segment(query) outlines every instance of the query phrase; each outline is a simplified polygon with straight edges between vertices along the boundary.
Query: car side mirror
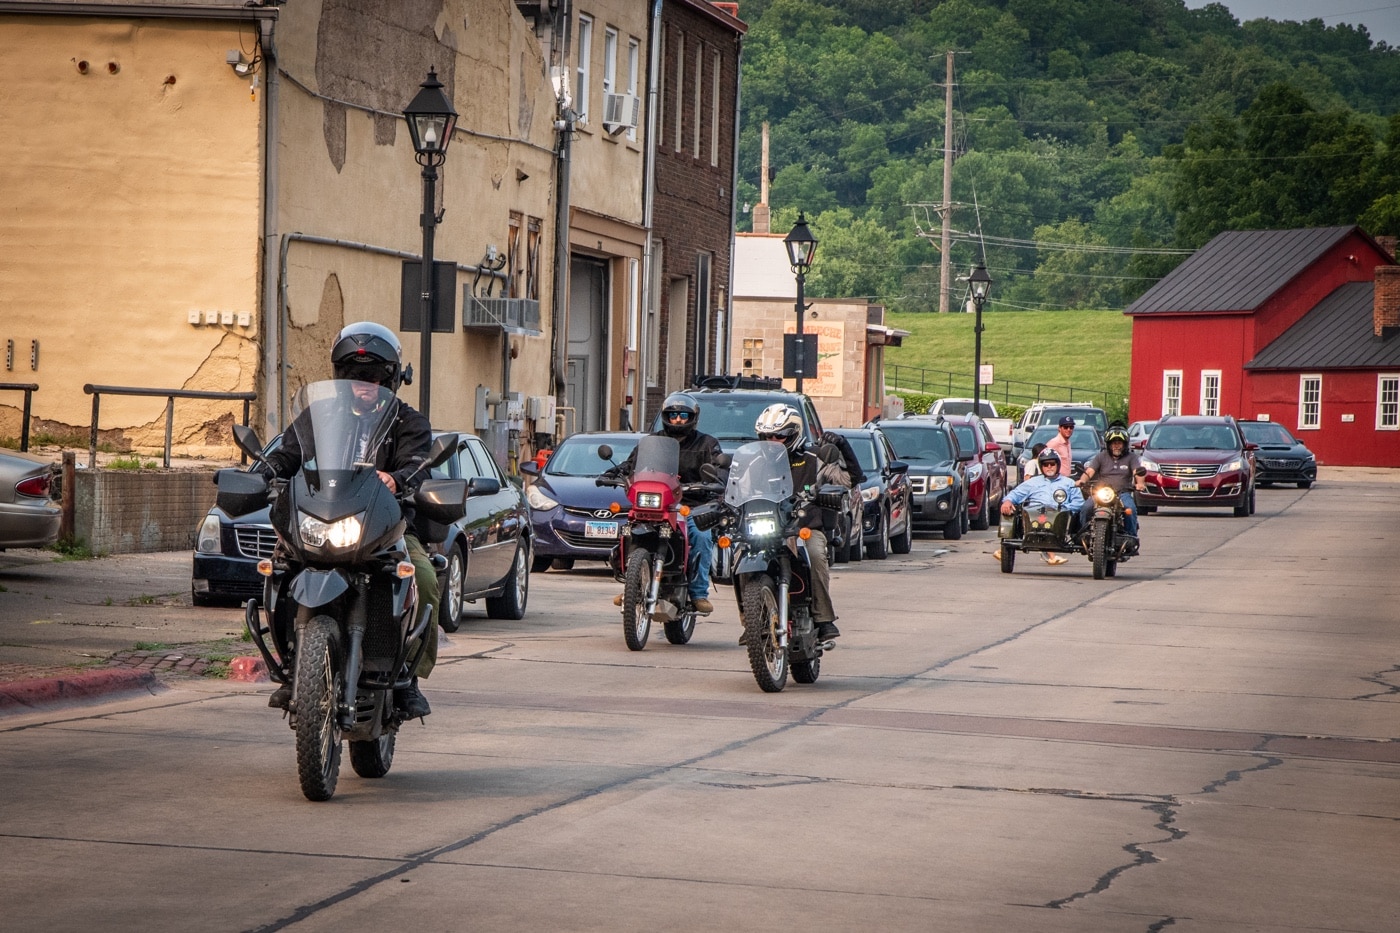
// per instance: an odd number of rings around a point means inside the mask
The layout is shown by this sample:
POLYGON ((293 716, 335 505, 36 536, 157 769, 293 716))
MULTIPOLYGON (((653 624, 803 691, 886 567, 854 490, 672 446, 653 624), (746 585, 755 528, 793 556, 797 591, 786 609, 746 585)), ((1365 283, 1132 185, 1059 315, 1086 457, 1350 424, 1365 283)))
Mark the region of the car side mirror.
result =
POLYGON ((499 480, 491 477, 474 477, 468 483, 467 498, 482 496, 499 494, 501 488, 499 480))
POLYGON ((1247 451, 1255 451, 1259 449, 1259 445, 1255 443, 1251 442, 1244 442, 1243 449, 1247 451))
POLYGON ((887 467, 887 471, 891 474, 907 474, 908 466, 906 462, 899 460, 891 460, 887 467))
POLYGON ((533 460, 526 460, 519 464, 520 473, 533 477, 538 477, 541 471, 539 465, 533 460))

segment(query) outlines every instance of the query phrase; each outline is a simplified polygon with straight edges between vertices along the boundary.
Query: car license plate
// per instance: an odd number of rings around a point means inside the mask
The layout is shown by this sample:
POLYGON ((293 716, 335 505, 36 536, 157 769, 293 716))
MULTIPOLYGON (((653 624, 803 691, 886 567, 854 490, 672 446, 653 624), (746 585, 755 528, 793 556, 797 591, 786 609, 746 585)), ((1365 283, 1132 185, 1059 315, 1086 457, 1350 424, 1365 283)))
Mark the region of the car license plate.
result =
POLYGON ((1199 491, 1199 482, 1194 480, 1182 480, 1180 483, 1180 490, 1183 492, 1195 492, 1199 491))
POLYGON ((618 523, 607 521, 586 521, 584 538, 616 538, 618 534, 618 523))

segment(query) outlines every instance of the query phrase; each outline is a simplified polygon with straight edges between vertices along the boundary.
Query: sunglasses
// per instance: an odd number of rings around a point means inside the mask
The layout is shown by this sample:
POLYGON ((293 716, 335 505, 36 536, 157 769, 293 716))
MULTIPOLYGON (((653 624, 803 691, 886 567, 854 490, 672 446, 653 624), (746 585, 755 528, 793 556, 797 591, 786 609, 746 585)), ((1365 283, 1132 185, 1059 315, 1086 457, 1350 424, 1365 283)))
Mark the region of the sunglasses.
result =
POLYGON ((684 411, 674 411, 666 413, 665 417, 668 422, 681 424, 688 423, 693 417, 692 413, 684 411))

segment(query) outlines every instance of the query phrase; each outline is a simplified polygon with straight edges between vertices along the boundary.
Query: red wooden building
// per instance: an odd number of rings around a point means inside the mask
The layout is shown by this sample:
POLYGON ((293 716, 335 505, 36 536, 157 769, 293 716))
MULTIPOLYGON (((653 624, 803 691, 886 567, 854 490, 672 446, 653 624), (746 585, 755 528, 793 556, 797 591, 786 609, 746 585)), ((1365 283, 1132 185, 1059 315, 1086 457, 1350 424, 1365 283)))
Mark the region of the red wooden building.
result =
POLYGON ((1242 419, 1268 419, 1284 425, 1304 442, 1323 464, 1400 467, 1400 270, 1388 250, 1356 226, 1290 230, 1225 232, 1214 238, 1126 309, 1133 322, 1130 416, 1134 420, 1159 418, 1162 414, 1230 414, 1242 419))

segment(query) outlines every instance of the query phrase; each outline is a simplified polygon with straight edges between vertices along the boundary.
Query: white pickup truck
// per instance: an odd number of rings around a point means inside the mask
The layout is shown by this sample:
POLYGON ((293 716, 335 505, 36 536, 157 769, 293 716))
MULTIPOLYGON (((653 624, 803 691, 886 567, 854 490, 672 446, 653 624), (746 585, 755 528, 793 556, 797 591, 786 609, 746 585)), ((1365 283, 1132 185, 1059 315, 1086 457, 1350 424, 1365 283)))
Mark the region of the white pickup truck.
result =
POLYGON ((977 402, 970 398, 944 398, 933 401, 928 412, 929 415, 957 415, 977 413, 987 425, 993 437, 1005 452, 1010 452, 1012 444, 1013 419, 999 417, 994 404, 984 399, 977 402))

